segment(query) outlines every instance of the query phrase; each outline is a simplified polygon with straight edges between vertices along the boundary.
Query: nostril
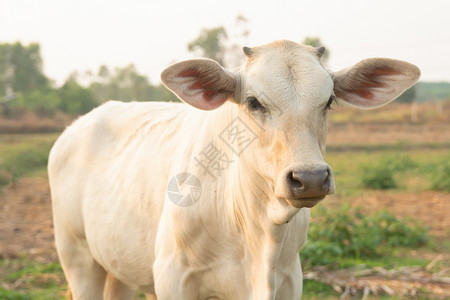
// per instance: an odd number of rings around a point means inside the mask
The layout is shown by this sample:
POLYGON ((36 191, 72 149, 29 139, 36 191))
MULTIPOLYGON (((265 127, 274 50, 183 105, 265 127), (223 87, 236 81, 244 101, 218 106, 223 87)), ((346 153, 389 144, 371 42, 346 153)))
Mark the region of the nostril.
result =
POLYGON ((328 191, 330 187, 330 171, 331 170, 327 169, 327 173, 324 182, 323 180, 323 184, 322 187, 324 191, 328 191))
POLYGON ((293 172, 288 172, 287 177, 289 183, 291 187, 299 189, 303 189, 304 185, 301 179, 293 172))

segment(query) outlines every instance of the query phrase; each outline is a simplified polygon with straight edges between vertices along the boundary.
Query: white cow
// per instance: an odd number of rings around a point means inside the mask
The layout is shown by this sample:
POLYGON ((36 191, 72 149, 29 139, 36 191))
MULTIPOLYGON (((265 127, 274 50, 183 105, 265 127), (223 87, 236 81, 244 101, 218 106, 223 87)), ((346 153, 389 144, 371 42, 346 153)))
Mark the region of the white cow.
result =
POLYGON ((377 107, 390 102, 418 80, 421 71, 415 66, 399 60, 375 58, 364 60, 352 67, 332 74, 319 61, 324 48, 313 48, 285 40, 254 48, 243 48, 248 61, 238 72, 229 72, 212 60, 203 59, 187 60, 168 67, 162 74, 162 82, 187 104, 169 103, 125 103, 110 101, 75 121, 58 139, 50 154, 49 173, 52 196, 56 244, 60 260, 74 299, 131 299, 135 290, 143 290, 150 299, 300 299, 302 291, 302 273, 298 251, 306 241, 310 208, 335 190, 332 169, 324 162, 327 122, 330 107, 335 101, 363 108, 377 107))

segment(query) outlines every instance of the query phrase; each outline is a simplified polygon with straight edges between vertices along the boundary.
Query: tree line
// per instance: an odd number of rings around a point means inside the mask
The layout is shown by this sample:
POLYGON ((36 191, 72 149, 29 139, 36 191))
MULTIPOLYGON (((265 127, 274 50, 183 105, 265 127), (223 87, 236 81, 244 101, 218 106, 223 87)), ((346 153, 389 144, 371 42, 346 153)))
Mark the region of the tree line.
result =
MULTIPOLYGON (((72 73, 61 86, 57 87, 54 82, 43 73, 43 64, 39 44, 33 43, 27 45, 18 42, 0 44, 0 116, 13 118, 28 110, 32 111, 40 116, 51 117, 57 112, 61 112, 74 116, 83 114, 107 100, 114 99, 125 101, 135 100, 140 101, 180 101, 162 85, 152 85, 147 76, 139 73, 133 64, 119 68, 113 68, 103 65, 96 72, 88 71, 81 76, 78 72, 72 73), (82 79, 87 80, 88 84, 79 84, 82 79)), ((198 56, 207 57, 215 60, 226 67, 237 66, 243 63, 244 57, 239 49, 246 43, 249 34, 246 17, 237 16, 233 29, 227 29, 222 26, 202 30, 198 36, 187 45, 187 49, 198 56)), ((443 83, 437 84, 419 83, 397 99, 401 102, 423 102, 431 99, 436 100, 450 98, 450 84, 443 83)), ((324 46, 319 37, 307 37, 302 42, 316 47, 324 46)), ((327 48, 322 58, 325 64, 331 54, 327 48)))
POLYGON ((76 73, 72 73, 62 85, 57 87, 53 81, 43 73, 43 63, 40 51, 40 44, 34 43, 27 45, 17 42, 12 44, 8 43, 0 44, 0 100, 4 117, 14 117, 21 114, 26 110, 31 110, 41 116, 51 117, 58 111, 75 116, 85 113, 108 99, 118 99, 126 101, 137 100, 151 101, 156 99, 160 100, 177 101, 176 97, 161 85, 152 85, 146 76, 139 73, 133 63, 125 67, 112 69, 102 65, 95 74, 90 73, 89 83, 86 87, 79 83, 80 76, 76 73))

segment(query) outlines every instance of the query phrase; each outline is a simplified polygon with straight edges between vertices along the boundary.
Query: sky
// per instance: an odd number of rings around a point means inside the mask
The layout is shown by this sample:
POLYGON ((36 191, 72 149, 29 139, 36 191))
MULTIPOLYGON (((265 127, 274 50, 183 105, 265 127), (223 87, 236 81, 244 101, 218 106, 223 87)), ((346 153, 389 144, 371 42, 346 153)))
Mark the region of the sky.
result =
POLYGON ((101 64, 110 67, 124 67, 133 62, 140 73, 146 75, 152 83, 158 83, 161 71, 173 62, 194 57, 187 50, 187 44, 198 36, 202 29, 223 26, 232 32, 237 15, 243 15, 248 21, 246 28, 251 32, 243 46, 255 46, 281 39, 287 39, 300 42, 307 36, 318 36, 330 51, 329 68, 334 71, 351 66, 362 59, 370 57, 388 57, 408 61, 417 65, 422 71, 421 81, 450 81, 450 1, 446 0, 296 0, 258 1, 231 0, 223 1, 205 0, 165 1, 153 0, 0 0, 0 43, 21 41, 24 45, 34 41, 40 44, 45 74, 60 85, 74 71, 83 72, 90 70, 96 72, 101 64))

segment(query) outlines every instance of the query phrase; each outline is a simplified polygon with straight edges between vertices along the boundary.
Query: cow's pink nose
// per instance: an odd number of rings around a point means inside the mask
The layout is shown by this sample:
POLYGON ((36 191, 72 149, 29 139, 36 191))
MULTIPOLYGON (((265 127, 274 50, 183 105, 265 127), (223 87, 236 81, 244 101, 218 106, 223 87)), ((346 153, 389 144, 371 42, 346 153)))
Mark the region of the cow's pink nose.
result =
POLYGON ((287 185, 289 192, 292 197, 297 199, 302 198, 323 197, 328 194, 330 190, 331 180, 331 168, 327 165, 321 165, 319 166, 304 168, 288 171, 286 179, 287 179, 287 185))

